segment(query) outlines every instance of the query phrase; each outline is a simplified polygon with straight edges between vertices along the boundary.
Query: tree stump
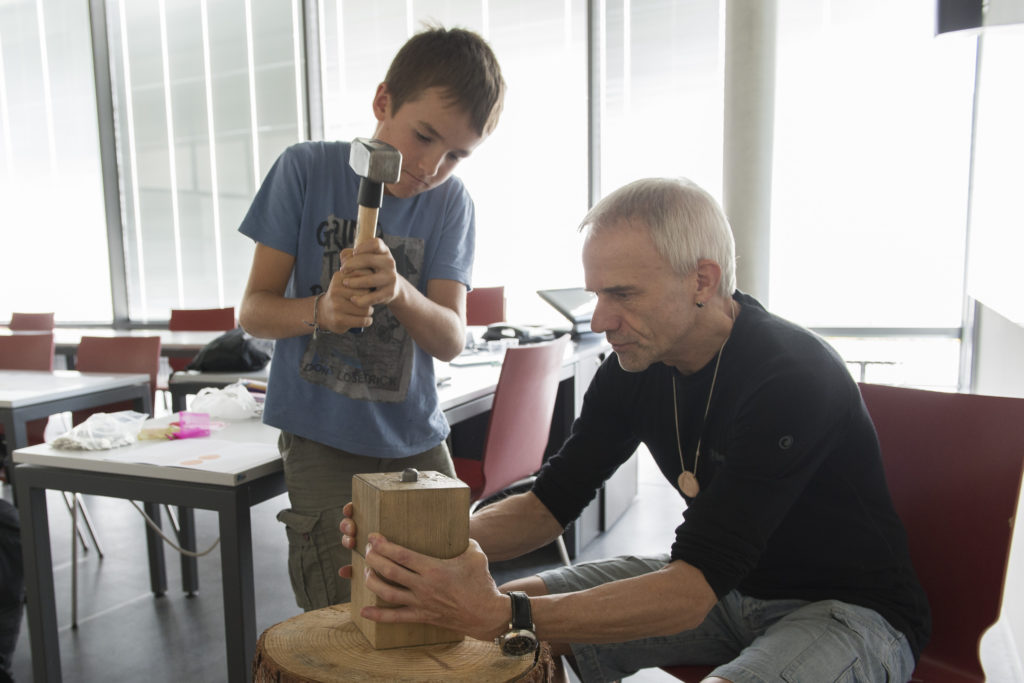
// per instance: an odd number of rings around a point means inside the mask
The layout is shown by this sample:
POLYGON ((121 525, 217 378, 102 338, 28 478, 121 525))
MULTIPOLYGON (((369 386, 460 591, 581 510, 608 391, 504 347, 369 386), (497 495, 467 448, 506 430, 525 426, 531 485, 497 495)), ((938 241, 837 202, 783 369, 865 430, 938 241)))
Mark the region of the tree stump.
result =
POLYGON ((495 643, 468 638, 457 642, 379 650, 374 648, 350 619, 350 604, 345 603, 301 614, 269 628, 260 636, 253 664, 253 683, 323 683, 360 681, 472 683, 522 681, 530 683, 543 683, 550 680, 552 673, 552 660, 545 644, 538 656, 504 657, 495 643))

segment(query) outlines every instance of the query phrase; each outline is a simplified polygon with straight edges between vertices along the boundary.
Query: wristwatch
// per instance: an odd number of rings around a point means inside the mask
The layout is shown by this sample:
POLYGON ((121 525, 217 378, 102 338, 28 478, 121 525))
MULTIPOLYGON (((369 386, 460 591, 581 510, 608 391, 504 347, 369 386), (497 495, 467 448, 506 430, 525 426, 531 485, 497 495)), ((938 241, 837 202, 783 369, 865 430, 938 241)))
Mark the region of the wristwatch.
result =
POLYGON ((511 600, 511 618, 508 631, 496 639, 502 654, 510 656, 518 656, 537 651, 538 641, 534 628, 529 598, 525 592, 517 591, 507 592, 511 600))

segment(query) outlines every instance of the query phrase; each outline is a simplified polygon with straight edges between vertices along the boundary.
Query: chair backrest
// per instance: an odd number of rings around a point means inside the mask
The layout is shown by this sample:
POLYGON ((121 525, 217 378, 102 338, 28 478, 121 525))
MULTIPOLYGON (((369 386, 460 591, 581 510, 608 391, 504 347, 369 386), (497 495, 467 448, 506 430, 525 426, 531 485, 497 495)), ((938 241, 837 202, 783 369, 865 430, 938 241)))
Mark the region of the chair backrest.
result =
MULTIPOLYGON (((150 387, 155 394, 160 366, 161 340, 159 336, 119 337, 107 337, 83 336, 78 346, 76 369, 83 372, 145 373, 149 375, 150 387)), ((130 409, 130 402, 126 402, 73 413, 73 423, 77 424, 94 412, 114 412, 120 410, 130 409)))
POLYGON ((55 342, 53 332, 32 332, 18 334, 0 335, 0 368, 15 370, 32 370, 53 371, 55 342))
POLYGON ((15 312, 11 314, 9 326, 10 330, 36 330, 45 331, 54 329, 54 313, 33 313, 15 312))
POLYGON ((985 681, 978 654, 981 635, 999 618, 1013 524, 1020 490, 1024 449, 1024 399, 948 393, 866 384, 861 384, 861 392, 879 436, 887 479, 897 513, 905 525, 914 568, 927 593, 932 610, 933 634, 919 661, 915 679, 985 681), (940 673, 937 678, 921 675, 924 671, 940 673))
POLYGON ((561 368, 569 339, 567 335, 550 342, 508 348, 505 353, 491 411, 482 463, 483 489, 475 498, 484 499, 523 478, 534 474, 541 466, 549 436, 561 368))
POLYGON ((173 331, 227 331, 233 329, 237 326, 234 307, 206 309, 171 309, 168 328, 173 331))
POLYGON ((473 288, 467 293, 466 306, 467 325, 487 325, 497 322, 506 321, 506 305, 503 286, 473 288))
MULTIPOLYGON (((226 331, 234 329, 237 325, 234 307, 206 309, 172 309, 168 327, 172 331, 226 331)), ((172 371, 180 371, 186 369, 191 362, 192 358, 171 357, 167 360, 172 371)))

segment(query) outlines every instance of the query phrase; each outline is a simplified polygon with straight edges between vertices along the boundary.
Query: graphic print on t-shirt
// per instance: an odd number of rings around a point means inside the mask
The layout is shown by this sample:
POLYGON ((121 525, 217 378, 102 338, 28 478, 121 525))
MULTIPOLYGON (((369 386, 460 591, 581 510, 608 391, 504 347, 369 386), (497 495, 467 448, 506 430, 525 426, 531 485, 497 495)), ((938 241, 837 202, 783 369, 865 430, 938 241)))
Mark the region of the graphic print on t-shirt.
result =
MULTIPOLYGON (((383 402, 400 402, 406 399, 412 370, 413 342, 387 306, 378 306, 374 309, 372 325, 360 333, 322 334, 310 340, 301 360, 300 376, 310 382, 324 386, 353 399, 383 402)), ((355 221, 331 216, 318 226, 318 239, 323 248, 321 275, 319 285, 311 288, 310 294, 326 291, 333 275, 339 269, 339 254, 342 249, 351 246, 355 232, 355 221)), ((420 239, 388 235, 381 229, 378 234, 389 248, 395 261, 398 274, 406 278, 414 287, 418 286, 424 258, 424 242, 420 239)))

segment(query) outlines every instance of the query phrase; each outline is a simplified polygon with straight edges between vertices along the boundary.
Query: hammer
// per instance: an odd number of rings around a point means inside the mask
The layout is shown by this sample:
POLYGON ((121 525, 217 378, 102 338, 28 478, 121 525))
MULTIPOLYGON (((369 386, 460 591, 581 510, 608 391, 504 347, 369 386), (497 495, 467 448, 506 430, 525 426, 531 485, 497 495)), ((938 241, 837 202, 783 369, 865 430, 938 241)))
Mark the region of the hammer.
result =
POLYGON ((361 177, 358 194, 358 205, 357 228, 354 247, 375 237, 378 211, 382 200, 384 183, 396 183, 400 177, 402 156, 400 152, 391 145, 377 139, 357 138, 351 142, 349 165, 361 177))
MULTIPOLYGON (((397 182, 400 177, 402 156, 398 149, 380 140, 365 138, 356 138, 351 142, 349 164, 361 179, 358 192, 358 208, 356 234, 353 247, 357 246, 375 238, 378 213, 382 200, 384 184, 397 182)), ((361 333, 363 328, 352 328, 352 332, 361 333)))

